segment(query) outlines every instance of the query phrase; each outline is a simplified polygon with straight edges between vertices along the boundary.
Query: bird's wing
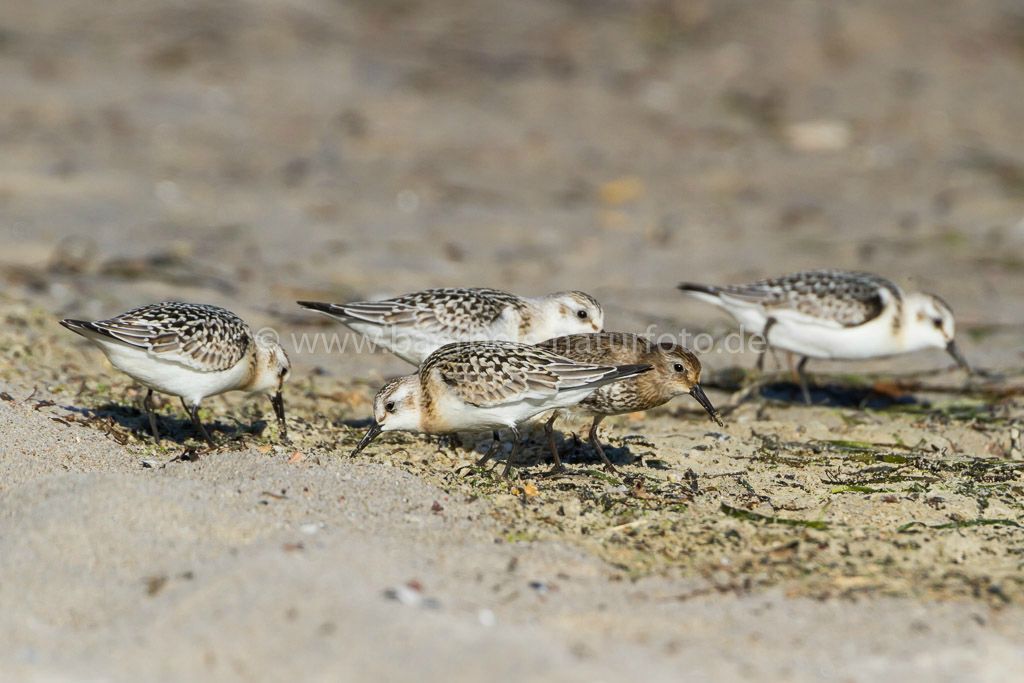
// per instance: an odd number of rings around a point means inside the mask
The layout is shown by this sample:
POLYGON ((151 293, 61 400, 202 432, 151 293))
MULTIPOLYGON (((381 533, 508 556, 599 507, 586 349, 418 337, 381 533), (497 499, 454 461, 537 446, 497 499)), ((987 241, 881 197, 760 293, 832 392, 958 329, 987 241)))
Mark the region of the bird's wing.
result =
POLYGON ((147 351, 162 360, 177 363, 201 372, 213 372, 229 369, 241 360, 254 342, 249 328, 244 321, 230 311, 214 306, 176 302, 165 302, 137 308, 112 318, 91 323, 88 328, 98 334, 123 344, 147 351))
POLYGON ((504 342, 452 343, 439 349, 425 361, 420 371, 424 379, 433 377, 444 383, 464 402, 479 407, 493 407, 524 400, 549 398, 564 390, 592 386, 596 387, 608 381, 638 374, 650 366, 633 366, 628 370, 607 366, 578 363, 543 349, 526 345, 504 342))
POLYGON ((762 307, 768 315, 780 319, 786 319, 833 328, 859 326, 879 316, 890 301, 902 298, 898 287, 886 279, 871 274, 829 270, 798 273, 748 284, 718 288, 718 295, 725 303, 732 302, 738 305, 756 305, 762 307))
POLYGON ((449 288, 430 290, 409 295, 402 300, 416 307, 416 326, 420 329, 438 334, 446 334, 455 340, 486 332, 510 307, 519 308, 523 306, 523 300, 511 294, 491 289, 463 289, 449 288))
POLYGON ((522 300, 510 294, 496 290, 444 288, 425 290, 382 301, 341 304, 326 304, 315 302, 298 302, 305 307, 324 312, 344 322, 362 322, 380 326, 415 329, 457 339, 479 332, 495 322, 510 306, 522 306, 522 300))

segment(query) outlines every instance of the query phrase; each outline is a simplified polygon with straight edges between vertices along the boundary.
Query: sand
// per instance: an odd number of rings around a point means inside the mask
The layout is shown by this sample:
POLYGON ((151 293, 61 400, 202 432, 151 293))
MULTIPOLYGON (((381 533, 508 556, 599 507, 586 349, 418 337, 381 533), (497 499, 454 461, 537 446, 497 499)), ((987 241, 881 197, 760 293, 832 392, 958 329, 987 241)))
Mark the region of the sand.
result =
POLYGON ((1020 10, 1012 3, 865 2, 832 6, 787 2, 281 2, 109 3, 58 0, 6 3, 0 33, 0 238, 0 444, 0 679, 5 681, 382 680, 1009 681, 1024 669, 1024 508, 1022 443, 1024 211, 1024 66, 1020 10), (569 422, 558 442, 570 473, 551 478, 542 442, 533 437, 512 483, 470 466, 487 439, 451 446, 415 436, 385 436, 358 457, 349 457, 383 379, 411 369, 390 355, 324 347, 343 328, 293 305, 294 299, 350 300, 447 285, 493 286, 530 294, 579 287, 604 302, 608 329, 711 336, 719 344, 701 354, 711 400, 727 406, 755 355, 725 350, 731 319, 675 291, 678 280, 728 282, 821 265, 867 269, 942 295, 956 311, 961 346, 974 365, 992 372, 969 383, 940 351, 868 363, 816 363, 818 406, 801 406, 782 362, 773 383, 732 410, 719 429, 686 396, 654 412, 606 420, 602 433, 621 475, 606 475, 569 422), (222 446, 183 462, 198 446, 177 401, 160 400, 164 443, 151 444, 136 388, 94 349, 56 324, 61 317, 99 317, 167 298, 222 304, 281 337, 296 369, 286 392, 292 444, 281 444, 266 398, 231 395, 210 400, 202 412, 222 446))
POLYGON ((422 680, 627 680, 641 674, 650 680, 740 680, 755 674, 768 680, 874 680, 883 675, 935 681, 1000 681, 1023 665, 1021 608, 992 609, 976 601, 926 602, 889 598, 826 600, 787 597, 781 590, 721 593, 706 579, 618 578, 613 568, 569 544, 505 542, 486 502, 461 500, 389 464, 353 463, 341 457, 290 464, 288 454, 240 450, 151 470, 95 432, 59 424, 30 406, 3 403, 0 413, 5 438, 2 553, 2 668, 4 680, 324 680, 357 679, 422 680))

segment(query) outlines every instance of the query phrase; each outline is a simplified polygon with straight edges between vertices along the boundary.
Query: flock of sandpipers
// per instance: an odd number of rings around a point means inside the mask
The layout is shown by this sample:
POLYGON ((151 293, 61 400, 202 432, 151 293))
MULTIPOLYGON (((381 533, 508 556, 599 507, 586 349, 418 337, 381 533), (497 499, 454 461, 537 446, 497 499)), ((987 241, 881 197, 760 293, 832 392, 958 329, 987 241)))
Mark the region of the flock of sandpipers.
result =
MULTIPOLYGON (((598 441, 597 428, 603 417, 651 409, 685 393, 693 396, 714 420, 721 424, 716 410, 700 386, 701 364, 696 356, 678 343, 652 341, 636 334, 603 331, 603 308, 592 296, 575 290, 538 297, 523 297, 492 289, 429 289, 383 301, 337 304, 301 301, 299 305, 328 315, 419 368, 416 372, 390 381, 375 394, 372 424, 353 452, 357 453, 383 432, 400 430, 434 434, 491 430, 495 442, 480 463, 496 454, 500 430, 509 430, 514 441, 502 475, 507 477, 519 450, 519 427, 538 415, 552 413, 544 426, 556 469, 563 469, 552 433, 555 420, 564 410, 593 417, 589 439, 607 468, 614 469, 598 441)), ((954 317, 948 305, 936 295, 904 292, 892 282, 873 274, 820 269, 731 287, 684 283, 678 289, 727 310, 748 334, 760 335, 767 345, 801 356, 797 369, 805 401, 810 402, 804 367, 808 359, 865 359, 941 347, 969 370, 954 341, 954 317)), ((224 308, 202 304, 166 302, 140 307, 109 319, 91 322, 67 319, 60 323, 98 345, 113 365, 149 389, 144 402, 154 439, 160 439, 151 402, 153 390, 179 397, 201 438, 215 445, 196 413, 203 398, 229 391, 269 392, 283 438, 287 438, 282 388, 290 373, 290 360, 278 342, 256 336, 242 319, 224 308)))

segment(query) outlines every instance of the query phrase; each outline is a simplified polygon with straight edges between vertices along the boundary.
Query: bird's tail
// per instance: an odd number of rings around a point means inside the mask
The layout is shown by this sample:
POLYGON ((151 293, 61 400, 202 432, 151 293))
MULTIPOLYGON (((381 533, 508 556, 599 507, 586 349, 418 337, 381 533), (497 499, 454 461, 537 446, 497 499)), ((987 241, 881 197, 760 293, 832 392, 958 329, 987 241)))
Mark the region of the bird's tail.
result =
POLYGON ((345 309, 344 305, 325 302, 305 301, 297 301, 296 303, 304 308, 326 314, 334 319, 344 323, 354 320, 354 316, 350 315, 345 309))
POLYGON ((320 302, 298 301, 299 305, 305 308, 323 313, 345 324, 356 322, 377 325, 400 325, 414 322, 419 311, 418 307, 392 301, 384 301, 356 302, 344 304, 336 304, 320 302))
POLYGON ((59 323, 66 328, 84 337, 91 338, 105 337, 109 336, 101 329, 96 326, 93 322, 71 319, 63 319, 59 323))
POLYGON ((703 293, 708 295, 717 296, 720 294, 721 290, 719 287, 700 283, 687 282, 683 282, 678 285, 678 289, 688 293, 703 293))
POLYGON ((297 301, 296 303, 304 308, 321 312, 336 316, 338 313, 336 304, 324 302, 306 301, 297 301))
POLYGON ((723 290, 719 287, 700 283, 684 282, 678 285, 678 289, 695 298, 716 305, 722 305, 721 296, 723 290))

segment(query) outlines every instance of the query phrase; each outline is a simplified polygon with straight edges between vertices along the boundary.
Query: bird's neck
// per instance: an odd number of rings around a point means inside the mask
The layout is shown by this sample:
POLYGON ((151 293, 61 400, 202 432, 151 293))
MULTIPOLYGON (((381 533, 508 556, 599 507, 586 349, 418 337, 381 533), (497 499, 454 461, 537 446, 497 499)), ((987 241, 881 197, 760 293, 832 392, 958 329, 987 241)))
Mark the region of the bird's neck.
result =
POLYGON ((519 338, 526 343, 538 343, 554 336, 551 323, 552 317, 551 307, 553 303, 543 298, 524 298, 522 305, 515 307, 513 312, 518 326, 519 338))

